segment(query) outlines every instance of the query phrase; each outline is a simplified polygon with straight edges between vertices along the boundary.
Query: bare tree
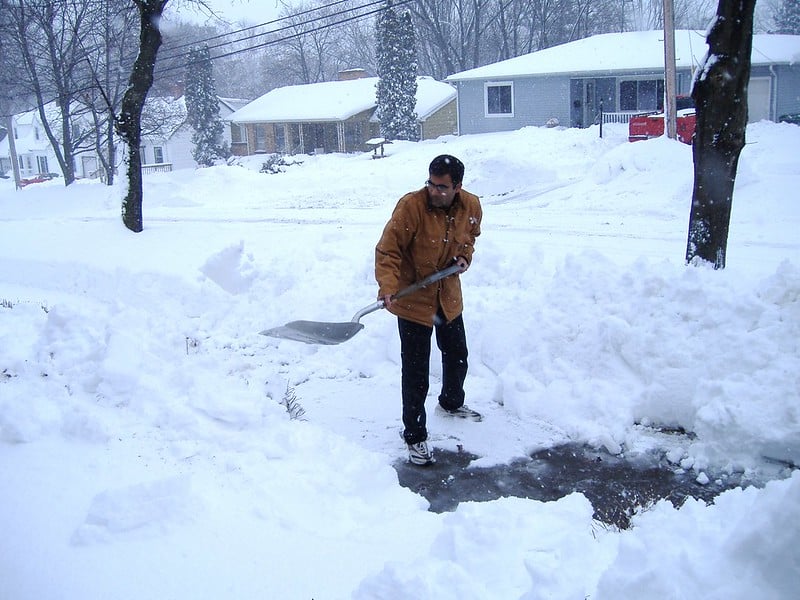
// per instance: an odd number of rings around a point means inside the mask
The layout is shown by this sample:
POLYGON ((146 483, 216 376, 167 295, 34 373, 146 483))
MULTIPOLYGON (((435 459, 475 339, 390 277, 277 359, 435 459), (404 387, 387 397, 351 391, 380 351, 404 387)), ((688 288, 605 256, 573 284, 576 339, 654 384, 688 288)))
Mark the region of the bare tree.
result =
MULTIPOLYGON (((619 0, 620 11, 623 15, 624 31, 663 29, 664 13, 663 0, 619 0)), ((674 0, 673 4, 674 18, 676 28, 705 29, 715 9, 715 0, 674 0)))
MULTIPOLYGON (((448 3, 437 0, 418 0, 410 5, 419 35, 418 52, 420 72, 444 77, 457 71, 476 67, 601 33, 647 29, 663 28, 663 0, 609 0, 602 2, 591 0, 454 0, 448 3)), ((705 28, 714 11, 714 0, 675 0, 675 23, 679 28, 705 28)))
POLYGON ((120 107, 129 72, 135 56, 136 44, 135 30, 138 23, 138 15, 134 6, 127 0, 107 0, 96 8, 92 28, 86 32, 83 41, 84 46, 94 50, 88 53, 87 61, 90 66, 94 85, 80 97, 90 112, 93 125, 93 148, 100 162, 102 179, 109 185, 113 185, 118 164, 117 140, 114 128, 114 116, 120 107))
POLYGON ((344 68, 360 67, 371 73, 377 73, 377 68, 375 48, 374 18, 364 18, 345 23, 340 26, 338 41, 340 45, 339 53, 341 64, 344 68))
POLYGON ((424 48, 419 54, 423 72, 427 70, 437 77, 442 77, 458 71, 480 66, 482 62, 483 48, 495 17, 495 8, 493 0, 454 0, 450 2, 441 2, 437 0, 419 0, 410 5, 419 39, 424 48))
POLYGON ((496 6, 495 17, 490 25, 489 34, 491 44, 497 48, 497 55, 495 60, 503 60, 527 53, 532 51, 531 37, 529 33, 532 29, 531 25, 532 17, 531 4, 518 2, 511 0, 498 0, 496 6))
POLYGON ((772 20, 775 33, 791 35, 800 35, 800 4, 795 0, 781 0, 781 4, 775 5, 772 9, 772 20))
POLYGON ((14 177, 15 185, 19 188, 20 178, 19 164, 16 152, 13 115, 31 106, 26 98, 27 90, 21 83, 24 79, 24 75, 16 58, 18 53, 14 41, 14 32, 15 28, 11 13, 7 8, 8 0, 0 0, 0 129, 0 140, 7 135, 10 155, 10 167, 14 177))
POLYGON ((90 30, 93 11, 91 0, 72 0, 68 2, 52 0, 21 0, 16 3, 7 3, 3 10, 7 19, 13 26, 9 31, 24 68, 23 83, 36 102, 43 128, 57 159, 67 186, 74 181, 74 154, 85 143, 84 134, 74 127, 84 109, 79 101, 82 93, 91 86, 91 79, 86 65, 87 50, 82 43, 82 36, 90 30))
POLYGON ((707 37, 709 51, 696 77, 692 93, 697 110, 697 125, 693 144, 694 180, 686 256, 687 262, 706 261, 718 269, 725 267, 728 235, 734 185, 740 153, 745 144, 745 131, 748 118, 747 91, 750 74, 754 11, 756 0, 720 0, 716 18, 707 37))
POLYGON ((276 46, 281 68, 290 74, 292 83, 301 84, 314 83, 334 79, 337 73, 343 66, 340 59, 342 45, 339 26, 333 23, 347 18, 346 12, 351 6, 338 4, 334 7, 328 7, 320 2, 293 7, 293 15, 285 9, 283 15, 288 24, 277 34, 283 39, 276 46))
POLYGON ((217 54, 226 53, 234 44, 238 47, 238 38, 247 34, 231 37, 213 27, 178 21, 171 24, 165 23, 160 27, 163 43, 159 51, 155 67, 153 84, 151 94, 162 96, 180 96, 185 85, 185 66, 192 49, 198 45, 208 45, 217 54))
POLYGON ((153 75, 158 51, 162 41, 159 22, 165 8, 169 0, 132 0, 138 9, 140 17, 140 35, 139 52, 130 75, 128 87, 122 99, 121 111, 116 120, 116 129, 127 145, 127 169, 128 189, 122 203, 122 219, 126 227, 134 232, 141 232, 143 228, 142 205, 143 196, 140 148, 141 138, 141 115, 148 92, 153 82, 153 75))
POLYGON ((133 59, 130 49, 131 32, 130 19, 132 6, 128 0, 23 0, 3 3, 3 20, 8 26, 2 40, 19 60, 23 72, 14 77, 16 89, 25 91, 14 95, 30 97, 30 103, 23 108, 17 107, 17 112, 36 106, 44 130, 67 185, 75 181, 75 160, 84 152, 90 152, 99 158, 108 182, 112 184, 115 165, 113 115, 120 102, 124 73, 128 71, 133 59))

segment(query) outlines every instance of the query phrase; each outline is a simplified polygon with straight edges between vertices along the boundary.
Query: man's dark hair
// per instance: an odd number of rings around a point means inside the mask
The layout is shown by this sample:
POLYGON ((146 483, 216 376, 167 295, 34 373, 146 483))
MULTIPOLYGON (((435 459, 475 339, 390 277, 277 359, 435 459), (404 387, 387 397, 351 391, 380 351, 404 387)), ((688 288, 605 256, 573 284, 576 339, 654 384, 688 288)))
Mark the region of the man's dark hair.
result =
POLYGON ((456 157, 449 155, 440 155, 433 159, 429 167, 429 174, 439 176, 450 175, 452 182, 454 186, 462 182, 464 174, 465 168, 462 162, 456 157))

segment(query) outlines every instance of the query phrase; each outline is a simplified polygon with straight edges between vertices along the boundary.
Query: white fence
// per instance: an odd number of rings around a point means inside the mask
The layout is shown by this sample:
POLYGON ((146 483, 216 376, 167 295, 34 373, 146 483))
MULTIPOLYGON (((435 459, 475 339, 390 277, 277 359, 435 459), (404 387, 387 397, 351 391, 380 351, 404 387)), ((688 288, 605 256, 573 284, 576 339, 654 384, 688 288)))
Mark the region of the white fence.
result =
POLYGON ((644 114, 640 111, 626 111, 622 112, 602 112, 602 123, 618 123, 625 124, 629 123, 631 117, 642 114, 644 114))

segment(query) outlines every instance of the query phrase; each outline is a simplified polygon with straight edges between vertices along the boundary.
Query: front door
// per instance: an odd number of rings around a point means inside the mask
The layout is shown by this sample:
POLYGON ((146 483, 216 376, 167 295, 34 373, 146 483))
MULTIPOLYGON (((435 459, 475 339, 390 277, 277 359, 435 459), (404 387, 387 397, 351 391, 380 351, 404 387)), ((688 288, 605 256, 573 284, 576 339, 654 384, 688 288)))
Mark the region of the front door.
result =
POLYGON ((756 122, 770 119, 771 89, 771 81, 769 77, 756 77, 750 79, 748 86, 748 122, 756 122))
POLYGON ((585 80, 584 84, 585 90, 583 108, 584 108, 583 121, 585 128, 595 123, 595 117, 600 110, 596 107, 595 80, 585 80))
POLYGON ((81 176, 85 178, 93 178, 98 176, 98 161, 96 157, 88 156, 81 156, 81 176))
POLYGON ((576 128, 580 128, 584 127, 583 118, 583 93, 584 87, 582 79, 572 79, 570 82, 570 127, 576 128))

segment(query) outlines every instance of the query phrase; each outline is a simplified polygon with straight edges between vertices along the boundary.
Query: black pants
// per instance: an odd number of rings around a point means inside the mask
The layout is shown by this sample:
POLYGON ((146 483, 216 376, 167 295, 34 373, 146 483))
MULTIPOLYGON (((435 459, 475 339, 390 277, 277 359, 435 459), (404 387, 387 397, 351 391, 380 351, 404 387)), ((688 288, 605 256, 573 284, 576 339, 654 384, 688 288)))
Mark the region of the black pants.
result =
POLYGON ((402 418, 404 426, 404 438, 407 443, 417 443, 427 439, 425 401, 429 387, 429 371, 432 333, 435 327, 437 345, 442 355, 442 388, 439 401, 443 408, 451 410, 461 407, 464 403, 464 391, 463 387, 468 367, 467 359, 468 353, 463 319, 460 315, 450 323, 446 323, 440 312, 437 319, 440 324, 430 328, 398 317, 398 324, 401 346, 402 373, 401 377, 402 393, 402 418))

